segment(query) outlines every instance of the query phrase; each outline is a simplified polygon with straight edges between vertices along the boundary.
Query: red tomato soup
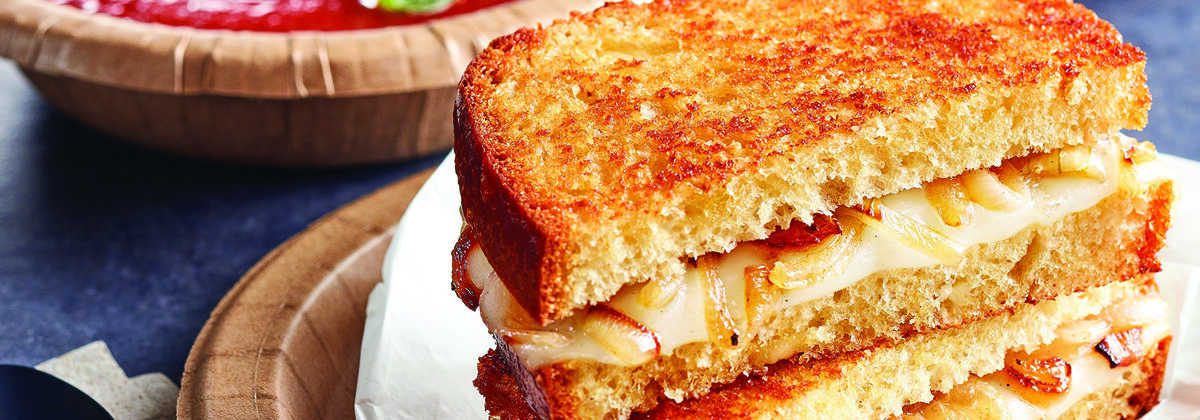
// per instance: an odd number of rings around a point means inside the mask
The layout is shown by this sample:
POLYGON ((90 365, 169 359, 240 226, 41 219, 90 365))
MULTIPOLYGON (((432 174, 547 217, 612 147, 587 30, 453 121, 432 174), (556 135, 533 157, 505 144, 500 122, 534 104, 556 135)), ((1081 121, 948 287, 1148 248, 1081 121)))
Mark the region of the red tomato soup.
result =
POLYGON ((100 13, 145 22, 205 29, 219 29, 276 32, 307 31, 330 31, 364 29, 416 24, 444 17, 467 13, 510 1, 506 0, 460 0, 443 12, 427 15, 414 15, 371 9, 363 6, 356 0, 47 0, 54 3, 72 6, 91 13, 100 13))

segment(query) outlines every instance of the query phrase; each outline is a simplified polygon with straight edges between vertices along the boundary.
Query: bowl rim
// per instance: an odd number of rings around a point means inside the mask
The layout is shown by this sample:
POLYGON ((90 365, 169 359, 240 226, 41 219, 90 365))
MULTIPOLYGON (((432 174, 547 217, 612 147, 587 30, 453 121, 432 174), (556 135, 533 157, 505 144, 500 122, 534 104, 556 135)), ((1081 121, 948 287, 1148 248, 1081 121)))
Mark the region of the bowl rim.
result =
POLYGON ((594 8, 599 0, 515 0, 472 12, 410 25, 335 31, 264 32, 206 29, 142 22, 79 9, 42 0, 0 0, 0 56, 11 59, 24 70, 77 79, 98 84, 146 92, 180 95, 215 95, 271 99, 370 96, 417 91, 456 85, 465 66, 495 38, 521 27, 567 17, 570 11, 594 8))

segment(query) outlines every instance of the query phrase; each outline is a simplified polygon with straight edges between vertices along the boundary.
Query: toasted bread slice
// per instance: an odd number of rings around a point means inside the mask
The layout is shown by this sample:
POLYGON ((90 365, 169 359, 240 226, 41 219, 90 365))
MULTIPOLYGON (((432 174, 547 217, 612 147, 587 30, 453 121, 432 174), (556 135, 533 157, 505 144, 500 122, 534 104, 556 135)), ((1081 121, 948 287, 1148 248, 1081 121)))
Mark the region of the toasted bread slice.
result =
MULTIPOLYGON (((1112 304, 1154 288, 1147 277, 1140 280, 1117 283, 1038 304, 1025 304, 1008 314, 1003 314, 957 328, 916 335, 894 345, 883 345, 857 352, 801 363, 791 360, 773 365, 761 375, 744 376, 703 396, 678 402, 665 401, 649 412, 617 413, 594 417, 561 416, 556 412, 554 418, 705 418, 876 418, 899 415, 908 404, 928 401, 937 393, 945 393, 974 375, 982 375, 1001 370, 1008 352, 1036 348, 1051 341, 1059 327, 1084 317, 1095 314, 1112 304)), ((1103 387, 1070 407, 1064 418, 1115 413, 1143 413, 1156 403, 1170 337, 1151 346, 1135 367, 1122 375, 1120 381, 1103 387)), ((487 400, 488 409, 493 418, 539 418, 528 402, 520 397, 519 375, 512 375, 511 365, 501 350, 491 352, 480 360, 480 373, 475 383, 487 400)))
POLYGON ((1150 99, 1145 83, 1143 52, 1123 42, 1117 31, 1082 6, 1064 0, 1037 2, 1010 0, 924 1, 662 0, 648 4, 616 3, 540 28, 525 29, 494 41, 465 71, 456 105, 456 163, 466 221, 480 232, 480 244, 502 280, 537 321, 545 324, 610 297, 624 285, 683 273, 683 259, 730 249, 737 242, 764 238, 778 227, 849 205, 1036 151, 1056 149, 1123 128, 1136 129, 1145 125, 1150 99))
MULTIPOLYGON (((773 419, 778 418, 821 418, 840 411, 822 411, 854 404, 838 397, 835 389, 813 385, 812 381, 829 381, 831 377, 847 371, 841 362, 810 368, 800 368, 790 365, 763 378, 745 379, 726 390, 697 400, 663 406, 659 409, 648 413, 638 413, 630 417, 636 419, 663 419, 696 418, 714 419, 751 418, 773 419), (803 402, 821 405, 832 402, 833 406, 823 406, 819 409, 797 405, 803 402)), ((1140 417, 1158 404, 1171 338, 1167 337, 1158 342, 1135 366, 1124 373, 1120 379, 1099 390, 1091 392, 1082 400, 1075 403, 1057 419, 1132 419, 1140 417)), ((850 384, 834 379, 853 393, 857 386, 879 386, 883 389, 891 389, 894 382, 883 380, 869 381, 857 376, 850 384)), ((892 409, 870 412, 860 412, 840 418, 884 418, 897 415, 892 409)), ((1007 420, 1015 418, 1002 412, 971 413, 968 418, 979 420, 1007 420)), ((893 380, 904 380, 915 375, 904 375, 893 380)))
POLYGON ((957 267, 938 266, 915 269, 897 269, 877 273, 835 294, 775 314, 744 335, 739 346, 729 347, 711 342, 692 343, 640 366, 617 366, 589 360, 571 360, 542 367, 528 374, 527 392, 538 400, 544 399, 550 411, 572 413, 566 417, 598 418, 617 413, 649 410, 664 399, 679 400, 706 394, 712 387, 760 370, 782 357, 790 357, 795 364, 883 344, 898 343, 915 334, 960 326, 1031 303, 1036 303, 1158 271, 1157 251, 1163 246, 1173 194, 1171 182, 1160 181, 1140 191, 1120 191, 1092 207, 1048 225, 1029 227, 1011 238, 969 248, 957 267))
MULTIPOLYGON (((1136 419, 1147 413, 1158 404, 1167 360, 1170 338, 1162 341, 1129 372, 1122 376, 1121 380, 1094 392, 1072 406, 1060 419, 1136 419)), ((514 378, 506 369, 499 352, 492 350, 480 359, 478 367, 479 371, 475 384, 485 397, 486 409, 491 419, 514 420, 535 420, 539 419, 524 399, 514 378)), ((722 418, 723 413, 689 412, 689 418, 722 418)), ((652 416, 649 414, 635 414, 634 416, 652 416)))

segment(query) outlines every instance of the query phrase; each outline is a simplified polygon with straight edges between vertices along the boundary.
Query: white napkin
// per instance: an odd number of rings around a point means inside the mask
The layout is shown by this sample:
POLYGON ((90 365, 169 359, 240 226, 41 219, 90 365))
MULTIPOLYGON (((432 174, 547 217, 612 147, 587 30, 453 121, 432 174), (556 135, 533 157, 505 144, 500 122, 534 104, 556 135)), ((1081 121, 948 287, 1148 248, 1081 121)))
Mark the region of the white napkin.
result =
POLYGON ((37 369, 55 376, 78 388, 93 398, 116 420, 166 420, 175 419, 177 402, 180 390, 171 380, 161 373, 151 373, 129 378, 118 364, 103 341, 96 341, 39 364, 37 369))
POLYGON ((492 339, 476 313, 466 308, 450 290, 451 250, 461 227, 458 190, 451 155, 435 172, 415 197, 399 225, 384 263, 383 282, 372 291, 369 299, 354 414, 361 420, 402 419, 461 419, 486 418, 482 398, 472 385, 476 372, 477 359, 493 345, 492 339))

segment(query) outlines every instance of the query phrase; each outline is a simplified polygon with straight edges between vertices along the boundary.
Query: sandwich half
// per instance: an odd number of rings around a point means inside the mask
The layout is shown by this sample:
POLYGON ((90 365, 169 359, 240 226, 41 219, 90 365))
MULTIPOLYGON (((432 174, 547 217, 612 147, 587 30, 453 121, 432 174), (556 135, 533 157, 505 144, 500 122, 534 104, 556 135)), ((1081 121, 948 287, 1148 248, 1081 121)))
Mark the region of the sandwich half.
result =
MULTIPOLYGON (((544 27, 525 29, 492 42, 466 69, 455 106, 455 156, 465 227, 455 252, 454 288, 467 306, 479 310, 533 413, 542 418, 619 418, 711 394, 713 388, 784 366, 821 366, 817 363, 907 342, 910 337, 973 325, 1071 295, 1130 282, 1156 271, 1174 194, 1152 147, 1118 132, 1144 127, 1150 98, 1145 85, 1144 54, 1084 7, 1065 1, 968 0, 958 1, 661 1, 646 4, 616 3, 544 27)), ((964 366, 950 375, 965 381, 971 370, 964 366)), ((999 347, 978 350, 1004 355, 999 347)))
MULTIPOLYGON (((959 328, 916 335, 904 341, 804 363, 780 362, 764 374, 742 377, 700 397, 679 402, 667 401, 648 412, 633 413, 635 419, 713 418, 805 418, 1000 419, 1111 419, 1140 417, 1158 402, 1170 341, 1168 309, 1149 277, 1113 284, 1032 305, 959 328)), ((503 354, 494 350, 481 358, 476 385, 485 396, 493 419, 538 419, 525 400, 503 354)))

